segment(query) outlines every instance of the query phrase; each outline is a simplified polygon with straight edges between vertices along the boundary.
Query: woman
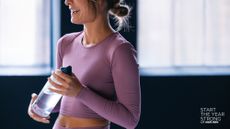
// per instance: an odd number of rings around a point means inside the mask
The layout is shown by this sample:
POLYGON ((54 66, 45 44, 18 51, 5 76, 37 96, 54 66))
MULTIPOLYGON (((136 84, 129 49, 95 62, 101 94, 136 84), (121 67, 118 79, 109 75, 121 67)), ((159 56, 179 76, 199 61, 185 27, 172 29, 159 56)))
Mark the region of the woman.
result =
MULTIPOLYGON (((121 0, 65 0, 65 4, 69 7, 71 14, 71 22, 75 24, 83 24, 84 28, 82 32, 78 32, 65 35, 59 39, 57 47, 57 69, 52 74, 59 83, 58 84, 49 79, 47 80, 56 88, 50 88, 50 90, 63 95, 60 105, 55 108, 59 111, 59 115, 54 125, 53 129, 110 129, 110 121, 127 129, 131 129, 135 128, 139 121, 141 109, 141 99, 139 79, 138 65, 136 61, 136 52, 131 44, 110 26, 109 19, 109 15, 114 15, 119 21, 121 28, 124 18, 128 16, 130 9, 127 5, 122 5, 121 0), (73 74, 70 76, 63 73, 58 70, 61 67, 71 65, 73 69, 73 74)), ((34 120, 45 123, 49 123, 49 118, 44 118, 40 117, 31 111, 31 103, 35 100, 37 95, 33 93, 30 105, 28 109, 28 113, 34 120)))

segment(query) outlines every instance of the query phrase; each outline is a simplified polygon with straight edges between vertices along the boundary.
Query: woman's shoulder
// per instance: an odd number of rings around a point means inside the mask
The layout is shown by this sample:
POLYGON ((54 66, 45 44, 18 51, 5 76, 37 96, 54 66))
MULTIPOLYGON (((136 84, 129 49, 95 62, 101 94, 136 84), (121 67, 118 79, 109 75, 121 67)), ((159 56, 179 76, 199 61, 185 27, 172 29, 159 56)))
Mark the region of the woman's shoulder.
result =
POLYGON ((118 32, 115 32, 114 34, 109 41, 110 43, 109 42, 109 47, 110 51, 113 51, 117 49, 122 46, 128 46, 126 45, 131 46, 132 46, 132 44, 118 32))
POLYGON ((82 33, 82 31, 80 32, 75 32, 66 34, 61 37, 58 42, 61 43, 67 43, 72 42, 75 38, 79 37, 82 33))
POLYGON ((131 48, 132 49, 135 47, 131 44, 133 43, 131 43, 119 33, 117 32, 114 37, 111 41, 113 43, 110 43, 110 48, 113 49, 114 52, 115 50, 123 48, 130 49, 131 48))
POLYGON ((81 32, 72 32, 74 33, 69 33, 64 35, 58 40, 57 45, 57 50, 62 53, 69 47, 67 46, 70 46, 75 39, 79 37, 81 37, 79 36, 83 33, 81 32))
POLYGON ((111 41, 110 46, 109 44, 108 52, 110 60, 112 60, 113 56, 114 58, 115 53, 121 55, 125 55, 131 52, 131 51, 135 53, 136 53, 136 51, 133 45, 125 38, 119 33, 117 32, 114 37, 111 41))

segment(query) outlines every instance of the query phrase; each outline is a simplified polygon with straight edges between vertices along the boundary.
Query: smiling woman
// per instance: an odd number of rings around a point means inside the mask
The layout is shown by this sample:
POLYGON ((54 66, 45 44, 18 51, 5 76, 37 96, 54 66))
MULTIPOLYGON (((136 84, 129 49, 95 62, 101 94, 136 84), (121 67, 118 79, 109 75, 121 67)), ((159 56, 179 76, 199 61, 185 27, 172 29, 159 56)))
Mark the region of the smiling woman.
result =
POLYGON ((29 74, 43 74, 49 71, 50 65, 50 4, 50 0, 47 3, 47 0, 19 0, 21 1, 15 0, 0 0, 0 61, 0 75, 13 75, 18 74, 16 75, 29 74))
MULTIPOLYGON (((133 45, 128 41, 115 29, 111 27, 109 16, 117 17, 120 24, 118 27, 121 27, 125 18, 129 16, 130 10, 129 6, 126 5, 123 0, 65 0, 66 7, 68 6, 71 16, 71 23, 79 25, 83 25, 83 30, 79 32, 74 32, 63 35, 58 41, 56 54, 57 66, 55 71, 51 75, 58 81, 56 82, 51 78, 47 79, 52 86, 48 89, 51 91, 63 95, 60 103, 55 106, 54 112, 59 112, 58 118, 56 120, 53 129, 110 129, 110 124, 111 122, 128 129, 135 129, 140 119, 141 109, 141 103, 140 80, 137 60, 136 59, 136 51, 133 45), (68 75, 60 71, 59 68, 67 66, 72 66, 72 74, 68 75)), ((33 120, 44 123, 49 123, 49 117, 40 116, 31 110, 31 105, 37 98, 36 94, 32 94, 31 102, 28 108, 28 114, 33 120)))

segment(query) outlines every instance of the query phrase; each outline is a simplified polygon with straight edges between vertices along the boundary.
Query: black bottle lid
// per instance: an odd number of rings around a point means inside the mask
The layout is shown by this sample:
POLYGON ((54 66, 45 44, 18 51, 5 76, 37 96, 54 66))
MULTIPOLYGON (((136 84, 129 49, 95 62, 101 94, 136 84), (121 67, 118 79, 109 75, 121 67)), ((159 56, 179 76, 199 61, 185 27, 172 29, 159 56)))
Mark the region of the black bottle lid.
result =
POLYGON ((72 73, 72 67, 70 66, 66 66, 68 67, 61 67, 61 71, 66 74, 71 75, 72 73))

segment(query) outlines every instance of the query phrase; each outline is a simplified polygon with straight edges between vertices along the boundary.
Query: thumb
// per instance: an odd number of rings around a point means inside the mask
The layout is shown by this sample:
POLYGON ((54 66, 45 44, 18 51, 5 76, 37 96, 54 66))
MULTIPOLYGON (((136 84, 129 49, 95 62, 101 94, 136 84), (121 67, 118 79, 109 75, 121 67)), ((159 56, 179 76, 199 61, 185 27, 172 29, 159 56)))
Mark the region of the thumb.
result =
POLYGON ((37 94, 33 93, 32 92, 31 98, 30 105, 37 99, 37 94))
POLYGON ((71 74, 72 78, 77 78, 75 74, 73 73, 71 74))

